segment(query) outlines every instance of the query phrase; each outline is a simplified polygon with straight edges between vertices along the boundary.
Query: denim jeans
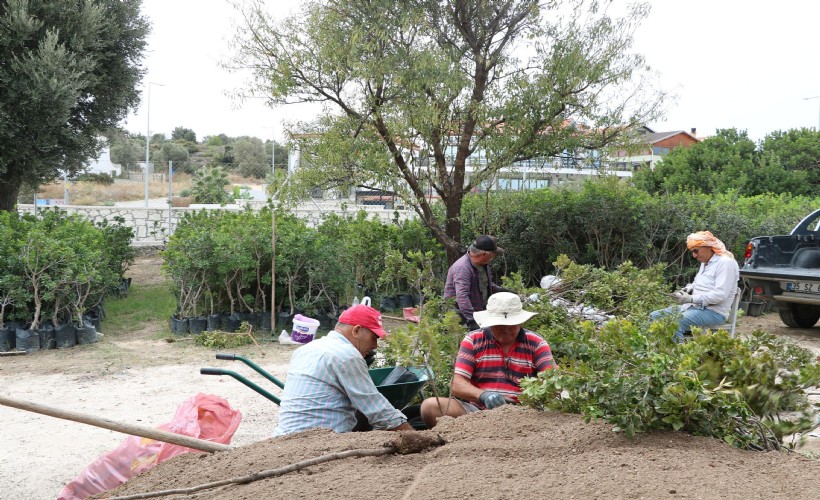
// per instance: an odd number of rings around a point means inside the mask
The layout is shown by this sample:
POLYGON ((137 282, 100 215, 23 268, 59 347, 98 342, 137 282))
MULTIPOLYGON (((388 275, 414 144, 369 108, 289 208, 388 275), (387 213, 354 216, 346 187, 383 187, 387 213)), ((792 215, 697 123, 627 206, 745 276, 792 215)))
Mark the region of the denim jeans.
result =
POLYGON ((682 312, 680 310, 681 306, 677 305, 660 310, 654 311, 650 313, 650 320, 655 321, 663 317, 672 315, 679 316, 678 323, 678 328, 674 335, 673 339, 677 342, 682 342, 684 333, 691 330, 692 326, 702 326, 721 325, 726 322, 726 318, 715 311, 698 306, 693 306, 682 312))

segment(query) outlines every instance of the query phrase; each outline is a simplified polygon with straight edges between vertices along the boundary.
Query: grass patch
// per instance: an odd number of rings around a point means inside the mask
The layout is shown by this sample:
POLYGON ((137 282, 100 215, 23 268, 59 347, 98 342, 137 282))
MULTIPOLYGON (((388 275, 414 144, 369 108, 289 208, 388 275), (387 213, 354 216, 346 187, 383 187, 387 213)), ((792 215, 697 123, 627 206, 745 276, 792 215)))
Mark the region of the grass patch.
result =
POLYGON ((162 337, 169 333, 168 321, 176 308, 176 299, 166 284, 143 285, 135 284, 130 288, 128 297, 110 300, 106 302, 106 318, 103 324, 103 332, 115 335, 122 332, 142 329, 147 327, 151 324, 162 325, 157 333, 162 337))

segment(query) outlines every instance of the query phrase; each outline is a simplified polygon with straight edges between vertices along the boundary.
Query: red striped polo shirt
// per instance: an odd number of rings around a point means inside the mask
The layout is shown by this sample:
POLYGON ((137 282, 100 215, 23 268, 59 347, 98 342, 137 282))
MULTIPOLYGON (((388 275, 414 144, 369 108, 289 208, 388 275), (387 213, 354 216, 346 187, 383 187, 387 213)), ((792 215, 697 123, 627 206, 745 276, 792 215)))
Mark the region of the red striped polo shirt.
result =
POLYGON ((481 389, 495 391, 517 400, 517 396, 520 392, 519 380, 556 367, 549 345, 542 337, 528 330, 520 329, 515 343, 506 356, 492 334, 490 328, 471 332, 462 340, 456 360, 454 373, 467 378, 475 386, 481 389))

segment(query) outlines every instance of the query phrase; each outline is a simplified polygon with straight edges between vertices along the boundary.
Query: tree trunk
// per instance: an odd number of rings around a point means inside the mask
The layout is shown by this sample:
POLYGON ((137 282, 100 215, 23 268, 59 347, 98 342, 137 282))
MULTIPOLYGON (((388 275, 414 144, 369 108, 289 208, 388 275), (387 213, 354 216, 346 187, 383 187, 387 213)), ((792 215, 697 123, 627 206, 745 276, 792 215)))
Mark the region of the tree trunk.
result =
POLYGON ((15 210, 20 189, 20 183, 12 184, 7 181, 0 180, 0 211, 11 211, 15 210))
POLYGON ((445 225, 446 233, 450 240, 443 242, 447 253, 448 263, 451 265, 463 255, 463 249, 461 243, 461 234, 462 226, 460 216, 462 201, 461 197, 453 196, 445 200, 446 206, 446 221, 445 225))

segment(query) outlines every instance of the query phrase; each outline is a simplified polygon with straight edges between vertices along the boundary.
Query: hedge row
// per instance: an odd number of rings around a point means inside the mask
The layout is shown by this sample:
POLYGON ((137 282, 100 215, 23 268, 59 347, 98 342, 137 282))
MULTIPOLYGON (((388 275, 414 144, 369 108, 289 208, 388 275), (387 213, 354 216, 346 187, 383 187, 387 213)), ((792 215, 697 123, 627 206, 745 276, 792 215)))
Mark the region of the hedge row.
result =
POLYGON ((462 213, 465 242, 484 231, 498 235, 500 244, 508 251, 502 258, 493 261, 500 275, 519 270, 527 284, 537 284, 542 275, 554 273, 553 263, 558 255, 566 254, 575 262, 611 269, 628 260, 640 268, 646 268, 659 263, 664 265, 667 280, 689 280, 696 271, 695 262, 687 256, 685 237, 696 230, 709 230, 724 242, 741 265, 747 241, 756 236, 788 233, 802 218, 820 206, 820 198, 783 195, 765 195, 742 197, 734 193, 715 195, 680 193, 669 195, 652 195, 616 180, 598 180, 567 188, 493 194, 489 197, 475 196, 466 199, 462 213))

